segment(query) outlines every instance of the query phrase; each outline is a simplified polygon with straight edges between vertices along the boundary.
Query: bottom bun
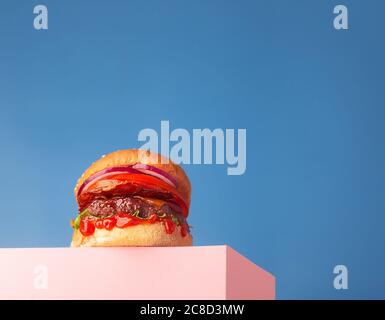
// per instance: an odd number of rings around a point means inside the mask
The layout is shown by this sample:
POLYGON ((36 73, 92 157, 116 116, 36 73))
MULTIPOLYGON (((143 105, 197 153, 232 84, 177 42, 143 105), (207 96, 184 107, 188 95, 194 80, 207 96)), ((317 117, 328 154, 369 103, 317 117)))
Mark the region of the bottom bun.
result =
POLYGON ((116 227, 110 231, 103 229, 96 229, 93 235, 86 237, 81 234, 79 230, 75 230, 72 238, 71 247, 97 247, 120 246, 192 246, 192 236, 188 233, 186 236, 182 237, 180 228, 178 225, 172 234, 166 234, 164 225, 160 222, 156 222, 156 223, 149 225, 142 224, 121 229, 116 227))

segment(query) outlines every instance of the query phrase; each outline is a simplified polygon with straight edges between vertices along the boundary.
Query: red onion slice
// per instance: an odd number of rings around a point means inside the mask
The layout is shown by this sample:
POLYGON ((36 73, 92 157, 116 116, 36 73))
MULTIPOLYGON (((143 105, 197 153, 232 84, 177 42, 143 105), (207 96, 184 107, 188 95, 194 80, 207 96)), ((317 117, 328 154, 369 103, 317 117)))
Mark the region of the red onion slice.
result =
POLYGON ((86 191, 91 184, 98 180, 100 180, 110 176, 122 173, 135 173, 137 174, 142 173, 134 169, 132 169, 132 166, 122 166, 118 167, 114 167, 105 169, 100 171, 93 175, 92 175, 87 179, 84 182, 81 186, 78 191, 78 195, 79 195, 84 191, 86 191))
POLYGON ((139 164, 134 165, 132 168, 145 174, 153 176, 158 178, 170 185, 176 188, 177 187, 177 183, 176 179, 166 172, 156 167, 145 164, 137 163, 139 164))

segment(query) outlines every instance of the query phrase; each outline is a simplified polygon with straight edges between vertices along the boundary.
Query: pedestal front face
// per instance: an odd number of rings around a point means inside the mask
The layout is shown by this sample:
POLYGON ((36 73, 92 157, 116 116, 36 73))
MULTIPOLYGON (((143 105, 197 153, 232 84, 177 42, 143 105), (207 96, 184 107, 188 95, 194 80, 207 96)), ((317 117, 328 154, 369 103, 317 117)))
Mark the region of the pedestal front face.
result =
POLYGON ((164 299, 275 299, 275 280, 273 276, 249 261, 227 246, 203 246, 201 247, 161 247, 143 248, 139 247, 111 248, 70 248, 0 249, 0 299, 164 299))

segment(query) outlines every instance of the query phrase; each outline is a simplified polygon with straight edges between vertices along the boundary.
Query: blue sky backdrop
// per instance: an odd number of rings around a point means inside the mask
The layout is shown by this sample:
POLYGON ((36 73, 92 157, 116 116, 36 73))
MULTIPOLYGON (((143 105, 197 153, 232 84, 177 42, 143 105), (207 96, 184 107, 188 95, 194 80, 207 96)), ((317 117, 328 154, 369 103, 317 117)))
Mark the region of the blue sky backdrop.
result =
POLYGON ((242 176, 227 176, 225 165, 190 165, 184 167, 191 179, 193 190, 190 220, 196 245, 227 244, 277 276, 277 298, 385 298, 385 143, 385 33, 385 1, 360 1, 288 0, 264 1, 247 0, 153 1, 17 1, 5 0, 0 3, 0 175, 0 247, 40 247, 69 246, 72 231, 68 221, 78 213, 72 190, 77 179, 88 166, 101 155, 117 149, 138 147, 137 134, 143 128, 160 129, 160 120, 169 120, 172 128, 247 128, 247 172, 242 176), (333 7, 341 2, 349 8, 349 31, 336 31, 333 27, 333 7), (33 7, 41 3, 48 5, 50 29, 36 32, 33 27, 33 7), (349 268, 349 289, 337 291, 333 287, 333 266, 343 264, 349 268))

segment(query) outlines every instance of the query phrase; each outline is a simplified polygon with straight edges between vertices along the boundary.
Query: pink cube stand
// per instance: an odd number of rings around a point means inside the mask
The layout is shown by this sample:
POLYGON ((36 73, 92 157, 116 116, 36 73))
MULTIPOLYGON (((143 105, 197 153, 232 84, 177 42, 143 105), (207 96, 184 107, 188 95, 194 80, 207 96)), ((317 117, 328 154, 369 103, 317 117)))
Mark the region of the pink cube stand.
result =
POLYGON ((204 300, 209 299, 275 299, 275 277, 256 265, 229 247, 225 246, 161 247, 125 247, 103 248, 39 248, 17 249, 0 249, 0 299, 143 299, 147 300, 176 299, 204 300))

